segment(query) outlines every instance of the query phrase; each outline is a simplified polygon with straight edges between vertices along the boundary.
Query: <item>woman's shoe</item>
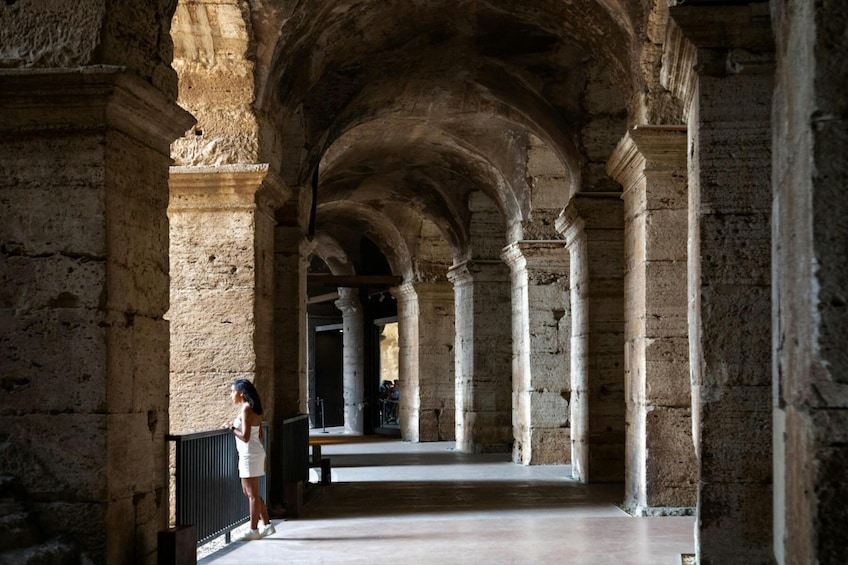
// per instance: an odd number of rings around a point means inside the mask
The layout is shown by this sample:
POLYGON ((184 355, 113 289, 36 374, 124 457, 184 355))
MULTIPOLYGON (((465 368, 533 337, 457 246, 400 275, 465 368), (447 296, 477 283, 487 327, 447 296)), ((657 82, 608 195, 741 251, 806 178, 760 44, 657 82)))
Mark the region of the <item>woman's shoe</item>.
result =
POLYGON ((236 540, 237 541, 250 541, 257 540, 261 539, 262 535, 258 530, 249 530, 246 534, 236 540))
POLYGON ((276 532, 275 528, 273 524, 269 522, 269 523, 265 525, 261 531, 261 537, 264 537, 275 534, 276 532))

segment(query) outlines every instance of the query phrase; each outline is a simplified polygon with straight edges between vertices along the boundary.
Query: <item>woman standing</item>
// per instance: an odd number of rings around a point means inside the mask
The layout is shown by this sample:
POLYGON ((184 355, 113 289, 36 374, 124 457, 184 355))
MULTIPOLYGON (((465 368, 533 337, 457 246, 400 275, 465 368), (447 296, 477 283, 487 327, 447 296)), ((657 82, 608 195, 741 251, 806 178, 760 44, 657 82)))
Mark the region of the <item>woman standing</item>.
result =
POLYGON ((231 385, 231 397, 233 402, 241 406, 240 415, 231 423, 225 423, 236 437, 236 444, 239 457, 238 468, 244 494, 249 498, 250 524, 250 531, 239 540, 245 541, 254 540, 275 533, 275 528, 270 522, 265 502, 260 495, 259 478, 265 474, 265 451, 262 443, 263 433, 261 422, 262 407, 259 395, 253 384, 245 379, 238 379, 231 385), (259 532, 258 522, 261 517, 264 528, 259 532))

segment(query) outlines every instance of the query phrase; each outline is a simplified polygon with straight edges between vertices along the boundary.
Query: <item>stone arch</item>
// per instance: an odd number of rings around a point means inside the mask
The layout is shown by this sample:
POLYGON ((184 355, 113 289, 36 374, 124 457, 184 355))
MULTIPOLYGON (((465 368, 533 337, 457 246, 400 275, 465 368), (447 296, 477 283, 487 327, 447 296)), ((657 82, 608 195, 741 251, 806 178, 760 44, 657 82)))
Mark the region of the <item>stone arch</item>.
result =
POLYGON ((317 256, 327 265, 333 275, 351 275, 355 274, 355 269, 347 253, 335 238, 328 234, 323 232, 317 232, 310 240, 305 251, 307 259, 307 264, 312 256, 317 256))
POLYGON ((406 280, 412 279, 411 258, 407 244, 397 227, 390 219, 367 205, 348 201, 335 201, 318 205, 317 213, 318 223, 322 230, 332 233, 334 229, 341 229, 340 222, 345 228, 354 227, 357 232, 368 237, 378 246, 390 265, 392 272, 398 274, 406 280))

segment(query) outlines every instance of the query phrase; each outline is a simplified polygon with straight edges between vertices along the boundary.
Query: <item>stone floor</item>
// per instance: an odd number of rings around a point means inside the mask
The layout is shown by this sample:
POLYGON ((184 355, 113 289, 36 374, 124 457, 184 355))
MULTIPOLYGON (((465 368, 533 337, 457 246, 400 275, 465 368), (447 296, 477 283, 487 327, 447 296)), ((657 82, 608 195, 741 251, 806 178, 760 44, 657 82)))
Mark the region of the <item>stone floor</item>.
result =
MULTIPOLYGON (((611 564, 680 565, 682 554, 693 553, 693 517, 634 518, 620 510, 615 503, 621 500, 621 485, 583 485, 570 479, 570 466, 522 466, 511 463, 508 455, 471 455, 454 452, 452 442, 414 444, 395 440, 372 440, 342 437, 332 433, 324 435, 323 456, 332 460, 332 485, 310 487, 312 497, 297 520, 275 520, 277 534, 257 541, 232 543, 204 556, 198 563, 219 565, 280 563, 399 564, 551 564, 598 565, 611 564)), ((311 482, 320 481, 314 470, 311 482)))

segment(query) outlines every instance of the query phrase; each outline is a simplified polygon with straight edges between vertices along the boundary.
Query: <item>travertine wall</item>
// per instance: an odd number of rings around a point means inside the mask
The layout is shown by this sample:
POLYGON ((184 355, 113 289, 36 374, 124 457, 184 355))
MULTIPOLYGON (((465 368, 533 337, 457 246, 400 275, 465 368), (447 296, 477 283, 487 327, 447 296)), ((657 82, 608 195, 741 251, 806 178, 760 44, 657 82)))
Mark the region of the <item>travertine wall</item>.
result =
POLYGON ((843 3, 776 0, 770 3, 777 43, 777 79, 772 116, 774 240, 772 244, 774 289, 773 352, 775 360, 774 387, 775 504, 774 551, 777 563, 848 563, 844 532, 848 517, 848 363, 846 352, 848 337, 845 285, 848 280, 848 201, 844 192, 847 181, 845 146, 847 136, 845 84, 846 68, 845 8, 843 3))
POLYGON ((766 563, 772 560, 771 536, 772 524, 771 304, 770 241, 771 232, 770 143, 773 41, 768 22, 768 4, 757 3, 746 6, 675 7, 670 12, 678 30, 693 47, 687 56, 670 58, 680 62, 679 73, 689 75, 688 90, 681 93, 689 109, 689 292, 690 360, 693 388, 693 414, 699 451, 700 477, 698 502, 697 552, 701 563, 766 563))
POLYGON ((250 22, 244 17, 249 13, 238 0, 179 0, 170 31, 174 42, 173 65, 179 76, 179 104, 198 118, 195 127, 172 145, 172 154, 178 166, 207 166, 259 162, 259 126, 252 107, 254 96, 254 39, 250 22))
POLYGON ((626 134, 608 163, 608 172, 622 184, 625 220, 625 378, 627 401, 627 452, 625 505, 637 515, 688 512, 696 503, 697 468, 691 430, 691 401, 688 352, 686 243, 687 239, 687 136, 684 126, 637 126, 626 134))
MULTIPOLYGON (((121 68, 103 67, 68 71, 7 70, 0 73, 0 94, 4 107, 0 115, 0 241, 0 325, 4 328, 2 342, 3 403, 0 412, 0 472, 17 475, 31 497, 43 535, 66 532, 80 539, 85 556, 97 563, 155 562, 157 532, 167 527, 168 323, 162 318, 167 309, 168 269, 167 187, 168 145, 192 120, 160 91, 121 68)), ((4 28, 11 25, 9 8, 0 12, 4 28)))
POLYGON ((513 461, 524 464, 563 464, 571 462, 571 442, 569 420, 571 390, 570 355, 571 317, 568 252, 562 240, 546 241, 521 241, 513 243, 504 250, 504 258, 510 267, 512 275, 512 337, 513 351, 512 368, 513 390, 512 408, 513 416, 513 461))

